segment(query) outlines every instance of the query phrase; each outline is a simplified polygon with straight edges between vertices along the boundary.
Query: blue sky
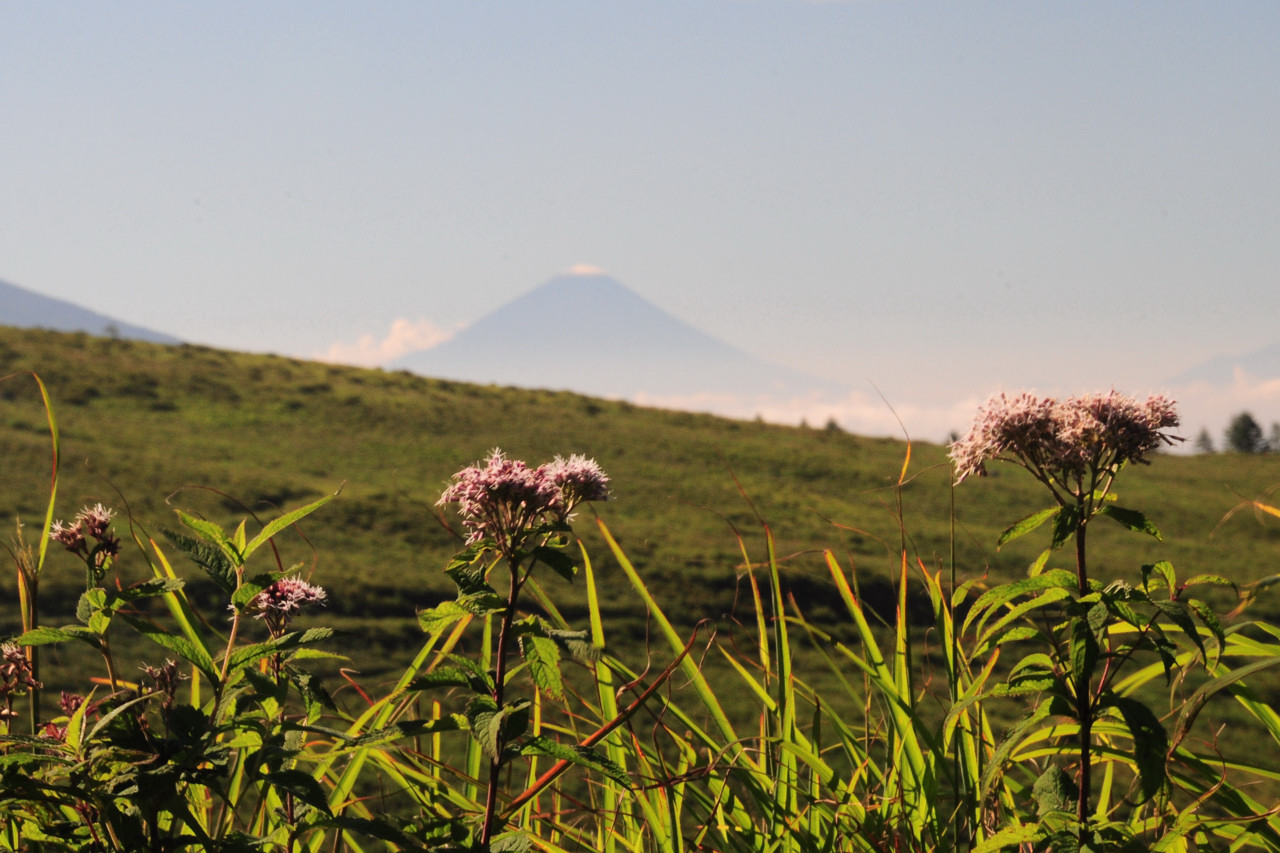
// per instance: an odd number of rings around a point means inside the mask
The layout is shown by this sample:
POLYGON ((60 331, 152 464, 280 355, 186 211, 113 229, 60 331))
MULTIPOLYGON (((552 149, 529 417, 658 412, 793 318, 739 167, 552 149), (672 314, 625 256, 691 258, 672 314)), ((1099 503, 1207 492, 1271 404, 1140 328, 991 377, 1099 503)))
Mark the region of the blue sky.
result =
POLYGON ((965 426, 964 413, 994 389, 1175 391, 1187 399, 1187 421, 1220 428, 1239 406, 1280 420, 1280 387, 1244 378, 1232 389, 1168 389, 1169 378, 1207 358, 1280 343, 1280 50, 1280 5, 1261 2, 801 2, 797 0, 308 3, 9 3, 0 11, 0 279, 194 341, 231 348, 366 361, 474 320, 574 264, 595 264, 668 311, 759 356, 853 383, 867 392, 837 412, 852 429, 890 431, 876 387, 925 438, 965 426))

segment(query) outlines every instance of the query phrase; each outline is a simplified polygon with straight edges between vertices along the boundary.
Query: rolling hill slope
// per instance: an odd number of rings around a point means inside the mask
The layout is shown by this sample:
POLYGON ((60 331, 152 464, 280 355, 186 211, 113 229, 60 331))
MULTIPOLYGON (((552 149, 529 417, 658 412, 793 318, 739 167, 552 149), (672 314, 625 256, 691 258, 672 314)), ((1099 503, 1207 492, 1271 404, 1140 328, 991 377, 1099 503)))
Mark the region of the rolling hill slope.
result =
MULTIPOLYGON (((63 439, 58 516, 69 517, 83 504, 99 501, 121 509, 120 530, 160 541, 178 506, 228 524, 250 511, 262 519, 340 488, 340 496, 279 543, 281 564, 303 563, 331 593, 325 620, 353 630, 353 644, 396 647, 417 642, 414 608, 432 603, 450 587, 439 571, 459 542, 438 519, 433 505, 451 474, 496 446, 535 463, 573 452, 596 457, 613 478, 615 497, 599 513, 681 623, 722 618, 732 610, 742 561, 734 530, 740 531, 754 560, 764 556, 758 515, 773 526, 794 596, 820 618, 828 595, 821 549, 829 547, 856 565, 865 596, 875 604, 897 567, 900 532, 894 487, 907 450, 901 442, 641 408, 571 394, 468 385, 413 376, 184 346, 173 347, 30 330, 0 329, 0 357, 11 375, 0 387, 4 415, 0 432, 0 517, 38 527, 47 497, 50 441, 37 389, 25 371, 37 371, 50 389, 63 439)), ((1240 516, 1211 538, 1213 527, 1238 500, 1280 482, 1280 457, 1161 457, 1120 479, 1121 503, 1144 510, 1165 533, 1165 543, 1102 527, 1091 535, 1098 573, 1131 573, 1143 562, 1170 558, 1186 572, 1213 571, 1242 581, 1280 571, 1280 530, 1240 516)), ((1043 503, 1029 477, 1003 467, 989 480, 966 484, 954 493, 956 571, 963 577, 1020 573, 1044 543, 1034 535, 997 552, 998 531, 1043 503)), ((948 567, 952 547, 951 490, 942 447, 915 445, 902 498, 908 548, 929 567, 948 567)), ((644 635, 643 611, 618 578, 587 510, 575 527, 603 572, 609 613, 639 641, 644 635)), ((50 621, 68 618, 84 579, 70 555, 51 551, 41 593, 50 621)), ((132 583, 150 574, 138 550, 127 548, 119 564, 121 583, 132 583)), ((14 595, 0 595, 0 634, 14 630, 14 595)), ((208 599, 211 589, 197 582, 192 592, 208 599)), ((184 576, 198 578, 198 570, 178 563, 184 576)))

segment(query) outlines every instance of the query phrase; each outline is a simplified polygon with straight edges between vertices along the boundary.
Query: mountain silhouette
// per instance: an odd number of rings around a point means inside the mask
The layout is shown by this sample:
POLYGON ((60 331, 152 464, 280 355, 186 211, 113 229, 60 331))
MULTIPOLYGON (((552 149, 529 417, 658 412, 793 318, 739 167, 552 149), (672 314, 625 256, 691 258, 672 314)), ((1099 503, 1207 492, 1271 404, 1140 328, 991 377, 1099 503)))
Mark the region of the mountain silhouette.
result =
POLYGON ((745 396, 794 396, 809 393, 843 394, 847 389, 843 385, 764 361, 704 333, 660 309, 609 276, 601 274, 567 274, 556 277, 489 314, 436 347, 406 355, 391 366, 429 376, 464 381, 572 391, 597 396, 620 398, 660 398, 718 394, 745 396))
POLYGON ((0 325, 68 332, 82 331, 93 335, 131 339, 163 344, 180 344, 179 339, 94 312, 66 301, 45 296, 0 280, 0 325))
POLYGON ((1217 357, 1203 362, 1176 376, 1173 381, 1177 383, 1205 382, 1218 386, 1229 385, 1234 382, 1237 369, 1257 379, 1273 379, 1280 378, 1280 344, 1238 355, 1217 357))

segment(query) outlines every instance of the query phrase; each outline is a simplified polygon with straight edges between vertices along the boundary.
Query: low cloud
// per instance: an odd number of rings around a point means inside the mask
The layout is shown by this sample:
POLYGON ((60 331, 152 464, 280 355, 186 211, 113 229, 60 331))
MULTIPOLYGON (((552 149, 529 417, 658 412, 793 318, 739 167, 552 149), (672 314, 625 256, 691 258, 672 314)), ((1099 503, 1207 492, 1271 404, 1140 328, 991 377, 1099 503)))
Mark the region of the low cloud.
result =
POLYGON ((1240 412, 1247 411, 1266 429, 1270 423, 1280 422, 1280 378, 1260 378, 1247 373, 1237 367, 1230 385, 1215 385, 1205 382, 1198 382, 1174 388, 1170 395, 1177 400, 1183 423, 1183 435, 1192 440, 1203 429, 1207 429, 1216 444, 1220 445, 1223 434, 1231 419, 1240 412))
POLYGON ((321 361, 367 367, 383 366, 411 352, 429 349, 452 338, 458 329, 444 329, 426 319, 413 320, 398 318, 392 322, 389 333, 381 340, 371 333, 363 335, 354 343, 338 342, 316 357, 321 361))
POLYGON ((706 394, 675 396, 640 393, 632 401, 644 406, 710 413, 740 419, 759 418, 767 422, 794 426, 803 422, 812 427, 823 427, 832 421, 847 432, 871 436, 887 436, 942 443, 947 441, 951 431, 965 431, 982 399, 976 398, 930 402, 886 400, 873 393, 852 392, 845 398, 832 398, 817 394, 790 397, 765 395, 747 396, 724 394, 706 394))

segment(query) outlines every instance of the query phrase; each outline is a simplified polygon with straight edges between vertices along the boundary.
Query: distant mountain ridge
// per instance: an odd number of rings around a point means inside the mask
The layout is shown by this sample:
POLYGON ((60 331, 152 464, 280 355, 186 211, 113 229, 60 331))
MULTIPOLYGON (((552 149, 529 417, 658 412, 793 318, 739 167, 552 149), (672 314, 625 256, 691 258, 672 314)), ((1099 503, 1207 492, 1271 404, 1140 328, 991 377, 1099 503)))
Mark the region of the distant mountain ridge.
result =
POLYGON ((182 343, 179 339, 156 331, 124 322, 81 307, 70 302, 42 295, 0 280, 0 325, 28 328, 38 328, 66 332, 84 332, 95 335, 174 345, 182 343))
POLYGON ((1214 385, 1230 385, 1234 380, 1237 367, 1245 373, 1258 379, 1273 379, 1280 378, 1280 344, 1234 356, 1222 356, 1203 362, 1175 377, 1173 381, 1179 383, 1204 382, 1214 385))
POLYGON ((614 398, 691 396, 713 394, 752 396, 800 395, 807 393, 844 394, 848 389, 841 384, 764 361, 704 333, 650 303, 608 275, 599 274, 567 274, 556 277, 493 312, 436 347, 406 355, 391 366, 425 375, 453 380, 561 390, 614 398))

